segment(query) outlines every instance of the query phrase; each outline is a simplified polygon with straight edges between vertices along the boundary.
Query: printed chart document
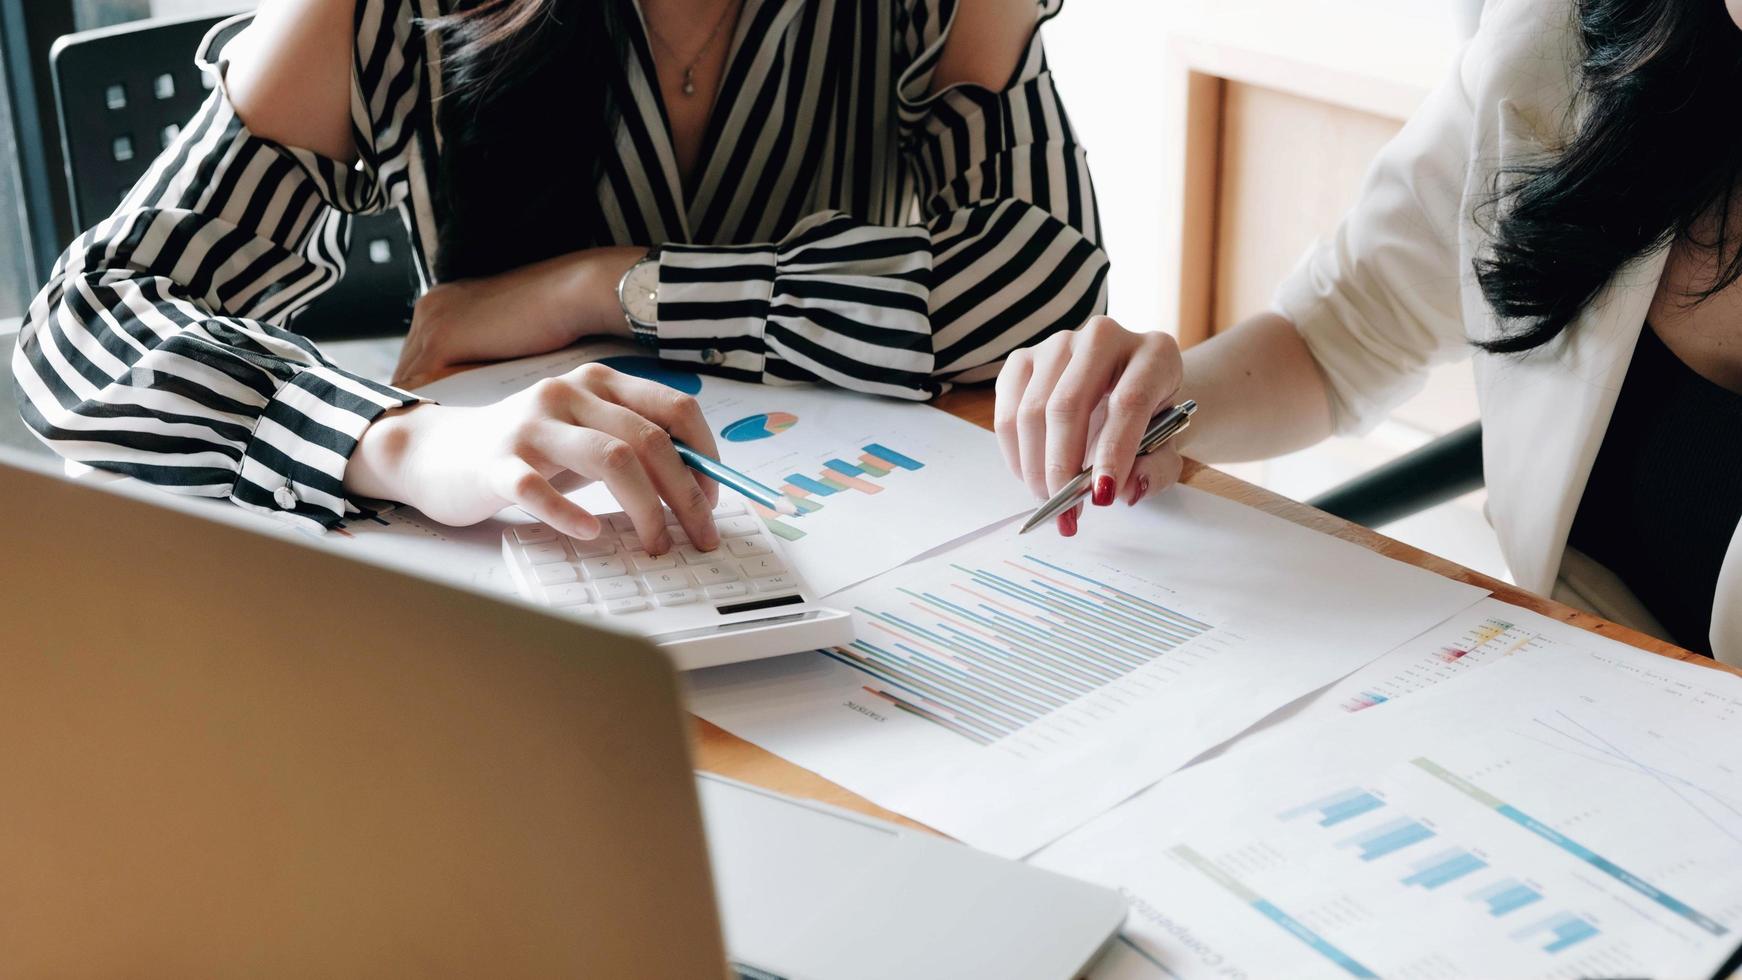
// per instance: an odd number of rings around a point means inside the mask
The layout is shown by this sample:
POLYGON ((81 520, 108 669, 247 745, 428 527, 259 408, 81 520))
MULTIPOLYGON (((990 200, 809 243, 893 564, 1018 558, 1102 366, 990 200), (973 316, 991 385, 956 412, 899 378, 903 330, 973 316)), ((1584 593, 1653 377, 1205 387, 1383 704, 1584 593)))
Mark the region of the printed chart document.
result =
MULTIPOLYGON (((1034 501, 1019 481, 1009 475, 990 432, 928 406, 812 386, 748 384, 696 373, 636 352, 637 347, 597 341, 552 354, 468 371, 426 387, 420 393, 454 406, 486 404, 595 360, 623 372, 656 381, 696 397, 713 429, 724 461, 790 497, 803 514, 791 519, 752 505, 773 533, 784 539, 789 560, 821 596, 858 583, 939 546, 1034 507, 1034 501)), ((584 506, 610 498, 602 492, 580 500, 584 506)))
POLYGON ((1065 540, 1047 530, 1019 538, 1009 526, 841 593, 830 604, 855 611, 858 641, 850 647, 691 674, 691 709, 700 716, 883 805, 978 847, 1007 856, 1025 855, 1108 809, 1293 699, 1330 683, 1481 598, 1483 592, 1188 487, 1137 506, 1086 515, 1079 536, 1065 540))
POLYGON ((1698 708, 1742 723, 1742 678, 1665 657, 1640 655, 1641 651, 1624 643, 1490 597, 1389 653, 1314 698, 1309 713, 1353 713, 1392 703, 1469 671, 1511 656, 1531 656, 1547 651, 1581 650, 1666 692, 1689 700, 1698 708))
MULTIPOLYGON (((1738 723, 1715 704, 1697 705, 1617 662, 1564 647, 1500 660, 1382 709, 1296 720, 1289 738, 1188 768, 1039 853, 1034 863, 1121 889, 1133 903, 1117 978, 1140 977, 1143 959, 1176 977, 1452 977, 1707 976, 1742 939, 1742 769, 1734 762, 1738 723)), ((1636 652, 1625 658, 1648 666, 1654 655, 1636 652)), ((1736 679, 1711 672, 1716 690, 1736 679)))

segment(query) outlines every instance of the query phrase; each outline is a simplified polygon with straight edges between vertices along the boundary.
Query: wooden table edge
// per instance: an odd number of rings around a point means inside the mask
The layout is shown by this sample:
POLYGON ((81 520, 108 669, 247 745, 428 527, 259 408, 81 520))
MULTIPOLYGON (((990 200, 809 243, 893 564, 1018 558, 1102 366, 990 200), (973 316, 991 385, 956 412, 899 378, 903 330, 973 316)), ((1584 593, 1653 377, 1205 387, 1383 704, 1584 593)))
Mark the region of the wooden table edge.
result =
MULTIPOLYGON (((1652 653, 1739 674, 1735 668, 1514 586, 1238 479, 1213 468, 1187 460, 1182 483, 1347 541, 1382 555, 1490 591, 1498 599, 1652 653)), ((933 833, 932 829, 886 809, 826 779, 699 718, 695 718, 694 760, 696 768, 797 797, 814 800, 933 833)), ((990 430, 993 394, 988 387, 957 389, 934 402, 938 408, 990 430)))

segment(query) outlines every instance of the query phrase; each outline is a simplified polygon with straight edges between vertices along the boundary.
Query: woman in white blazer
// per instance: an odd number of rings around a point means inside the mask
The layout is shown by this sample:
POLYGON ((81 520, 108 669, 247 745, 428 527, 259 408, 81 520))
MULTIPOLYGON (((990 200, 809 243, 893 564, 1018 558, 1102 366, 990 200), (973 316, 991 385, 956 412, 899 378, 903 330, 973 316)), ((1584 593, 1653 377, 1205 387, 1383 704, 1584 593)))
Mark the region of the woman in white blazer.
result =
MULTIPOLYGON (((1274 308, 1181 355, 1166 333, 1131 333, 1105 317, 1011 357, 999 378, 996 426, 1007 461, 1037 496, 1046 496, 1087 464, 1096 469, 1092 504, 1132 501, 1175 482, 1180 458, 1170 451, 1133 461, 1137 437, 1152 414, 1181 397, 1203 406, 1180 451, 1209 462, 1266 458, 1370 427, 1417 390, 1434 364, 1473 356, 1481 409, 1490 517, 1517 583, 1742 665, 1742 481, 1742 195, 1742 132, 1734 118, 1742 80, 1742 0, 1618 0, 1491 0, 1481 28, 1448 78, 1375 161, 1358 202, 1333 235, 1315 245, 1277 292, 1274 308)), ((1060 533, 1074 534, 1081 508, 1060 516, 1060 533)))

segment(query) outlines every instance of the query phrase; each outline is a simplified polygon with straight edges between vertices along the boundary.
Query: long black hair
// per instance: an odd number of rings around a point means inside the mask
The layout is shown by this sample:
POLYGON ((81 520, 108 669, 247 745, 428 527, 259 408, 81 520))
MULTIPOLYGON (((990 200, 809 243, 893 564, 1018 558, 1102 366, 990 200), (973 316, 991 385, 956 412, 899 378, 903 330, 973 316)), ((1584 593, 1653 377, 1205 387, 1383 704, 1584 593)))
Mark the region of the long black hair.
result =
POLYGON ((1742 238, 1733 232, 1732 208, 1742 167, 1742 128, 1737 127, 1737 99, 1742 96, 1742 34, 1719 0, 1577 0, 1576 17, 1584 54, 1580 67, 1579 125, 1555 159, 1501 175, 1492 250, 1475 261, 1476 278, 1490 307, 1512 326, 1503 336, 1479 345, 1494 353, 1516 353, 1538 348, 1562 334, 1626 262, 1680 239, 1712 251, 1716 275, 1690 298, 1701 300, 1742 278, 1742 238))
POLYGON ((596 189, 603 157, 614 132, 622 94, 629 19, 636 16, 628 0, 459 0, 448 15, 431 24, 443 46, 443 95, 436 114, 444 139, 439 169, 437 278, 442 281, 491 275, 593 245, 602 225, 596 189))

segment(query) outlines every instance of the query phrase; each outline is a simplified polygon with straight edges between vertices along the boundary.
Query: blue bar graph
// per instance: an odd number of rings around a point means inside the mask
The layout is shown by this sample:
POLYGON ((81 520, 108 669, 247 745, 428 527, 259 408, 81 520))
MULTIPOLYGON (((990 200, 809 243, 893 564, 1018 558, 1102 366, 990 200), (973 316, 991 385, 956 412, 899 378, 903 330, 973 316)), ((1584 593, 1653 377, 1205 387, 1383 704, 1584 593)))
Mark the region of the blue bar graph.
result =
POLYGON ((830 487, 815 480, 800 474, 791 474, 786 477, 787 482, 808 492, 823 496, 827 496, 839 492, 834 488, 830 487))
POLYGON ((900 589, 901 601, 888 608, 857 608, 865 623, 856 642, 822 653, 868 676, 867 692, 906 712, 985 746, 1014 734, 1034 722, 1141 669, 1213 629, 1212 625, 1098 579, 1032 555, 987 568, 952 564, 926 587, 900 589))
POLYGON ((1292 820, 1314 811, 1318 812, 1320 826, 1330 827, 1383 807, 1385 803, 1374 794, 1362 788, 1351 788, 1282 812, 1277 816, 1283 820, 1292 820))
POLYGON ((1340 847, 1357 846, 1361 851, 1361 860, 1372 861, 1436 836, 1433 831, 1417 821, 1408 817, 1400 817, 1338 843, 1340 847))
POLYGON ((1414 872, 1401 880, 1405 886, 1420 886, 1429 890, 1435 889, 1488 866, 1487 863, 1475 855, 1460 848, 1452 848, 1417 862, 1413 866, 1414 872))
POLYGON ((838 459, 830 459, 826 464, 828 468, 833 469, 839 472, 854 476, 865 475, 868 471, 857 465, 838 459))
POLYGON ((1533 924, 1512 934, 1512 938, 1517 941, 1532 941, 1546 931, 1554 937, 1541 947, 1547 953, 1558 953, 1599 934, 1598 928, 1583 917, 1570 913, 1562 912, 1533 924))
POLYGON ((924 464, 877 443, 872 443, 864 446, 864 450, 887 462, 903 469, 912 470, 922 469, 924 464))
POLYGON ((1507 878, 1470 894, 1469 898, 1474 901, 1482 901, 1488 903, 1490 916, 1500 917, 1540 900, 1542 896, 1538 891, 1514 879, 1507 878))

